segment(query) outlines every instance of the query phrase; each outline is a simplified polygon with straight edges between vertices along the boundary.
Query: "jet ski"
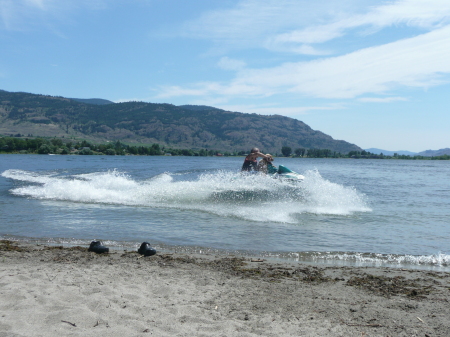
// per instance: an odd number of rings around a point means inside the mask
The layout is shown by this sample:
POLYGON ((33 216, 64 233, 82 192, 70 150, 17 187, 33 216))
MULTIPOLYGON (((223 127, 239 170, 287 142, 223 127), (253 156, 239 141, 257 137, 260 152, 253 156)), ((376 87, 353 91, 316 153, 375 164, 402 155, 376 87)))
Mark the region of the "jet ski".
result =
POLYGON ((277 172, 273 174, 273 177, 276 178, 283 180, 298 182, 300 182, 304 180, 304 176, 298 173, 293 171, 286 167, 282 165, 279 165, 278 168, 277 172))
MULTIPOLYGON (((296 182, 300 182, 304 180, 304 176, 282 165, 276 166, 270 163, 267 167, 267 170, 265 174, 274 178, 282 180, 296 182)), ((246 171, 242 173, 249 174, 262 174, 262 172, 258 171, 246 171)))

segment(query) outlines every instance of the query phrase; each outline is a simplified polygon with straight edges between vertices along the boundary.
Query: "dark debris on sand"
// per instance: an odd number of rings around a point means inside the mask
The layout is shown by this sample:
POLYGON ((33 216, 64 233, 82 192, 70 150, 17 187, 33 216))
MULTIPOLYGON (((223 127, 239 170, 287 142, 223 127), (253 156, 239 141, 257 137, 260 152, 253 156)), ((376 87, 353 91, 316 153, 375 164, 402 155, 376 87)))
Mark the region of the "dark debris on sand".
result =
POLYGON ((278 265, 267 264, 259 265, 256 267, 249 265, 246 258, 240 257, 231 257, 217 258, 212 260, 204 259, 199 259, 189 256, 173 257, 169 255, 162 255, 161 258, 167 261, 171 261, 183 263, 192 263, 205 266, 216 270, 229 273, 235 276, 250 278, 255 278, 273 282, 282 279, 289 279, 306 282, 320 283, 325 282, 330 282, 335 280, 324 275, 324 270, 316 267, 299 267, 295 268, 278 265))
MULTIPOLYGON (((135 251, 127 251, 119 253, 101 254, 96 254, 88 251, 86 247, 40 246, 25 245, 9 240, 0 240, 0 251, 13 254, 22 253, 39 255, 41 261, 45 261, 61 263, 87 263, 106 262, 110 264, 119 263, 145 263, 156 264, 164 268, 181 267, 186 264, 194 264, 200 267, 207 268, 229 274, 238 277, 256 279, 269 282, 278 282, 284 279, 314 284, 329 283, 345 281, 343 277, 347 267, 329 267, 321 268, 314 266, 297 265, 291 266, 282 264, 266 263, 253 264, 251 259, 240 257, 223 257, 207 258, 184 255, 168 254, 160 254, 149 257, 143 257, 135 251)), ((435 279, 448 278, 448 273, 424 273, 429 279, 408 279, 402 276, 389 277, 382 275, 374 275, 352 269, 353 275, 346 281, 345 285, 359 288, 370 293, 388 298, 392 296, 405 296, 411 299, 420 300, 437 291, 435 287, 442 288, 435 279)))
POLYGON ((368 274, 364 274, 357 277, 352 277, 347 281, 347 285, 359 287, 378 295, 386 297, 401 295, 405 295, 411 298, 420 299, 428 295, 436 289, 431 285, 423 286, 418 282, 421 280, 409 280, 401 276, 392 277, 382 276, 377 276, 368 274))
POLYGON ((18 246, 15 242, 8 240, 0 240, 0 251, 7 251, 24 252, 28 251, 28 249, 18 246))

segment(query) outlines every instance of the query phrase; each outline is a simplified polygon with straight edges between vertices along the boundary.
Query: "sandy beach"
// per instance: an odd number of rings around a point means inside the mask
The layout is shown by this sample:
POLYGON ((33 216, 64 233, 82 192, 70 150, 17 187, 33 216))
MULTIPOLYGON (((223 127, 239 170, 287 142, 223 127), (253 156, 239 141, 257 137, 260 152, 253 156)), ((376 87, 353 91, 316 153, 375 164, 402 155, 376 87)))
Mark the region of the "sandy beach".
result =
POLYGON ((249 258, 222 256, 189 256, 178 254, 159 254, 144 258, 133 251, 112 251, 108 254, 97 254, 87 251, 87 247, 57 247, 0 241, 0 336, 231 336, 450 336, 450 273, 387 268, 337 267, 322 267, 293 263, 276 263, 249 258))

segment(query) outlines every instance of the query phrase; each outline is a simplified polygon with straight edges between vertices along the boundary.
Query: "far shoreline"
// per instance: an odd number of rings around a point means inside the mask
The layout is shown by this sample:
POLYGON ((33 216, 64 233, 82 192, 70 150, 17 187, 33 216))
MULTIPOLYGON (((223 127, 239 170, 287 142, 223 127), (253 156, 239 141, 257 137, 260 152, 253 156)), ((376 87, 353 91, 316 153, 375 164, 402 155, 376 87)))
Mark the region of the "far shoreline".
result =
MULTIPOLYGON (((450 160, 450 155, 434 156, 429 157, 425 156, 420 156, 420 158, 416 158, 404 155, 396 157, 387 155, 383 156, 377 155, 379 157, 311 157, 305 156, 307 157, 287 156, 289 157, 281 156, 275 156, 274 154, 274 158, 307 160, 308 159, 325 159, 330 160, 334 159, 345 160, 386 160, 427 161, 446 161, 450 160)), ((217 158, 245 158, 245 155, 220 155, 196 156, 174 155, 170 154, 152 155, 127 154, 119 155, 108 155, 103 153, 86 155, 82 155, 75 153, 66 154, 54 153, 41 154, 37 153, 25 153, 13 152, 15 153, 0 152, 0 155, 36 155, 43 156, 47 155, 58 156, 78 156, 87 157, 85 156, 102 157, 194 157, 217 158)))

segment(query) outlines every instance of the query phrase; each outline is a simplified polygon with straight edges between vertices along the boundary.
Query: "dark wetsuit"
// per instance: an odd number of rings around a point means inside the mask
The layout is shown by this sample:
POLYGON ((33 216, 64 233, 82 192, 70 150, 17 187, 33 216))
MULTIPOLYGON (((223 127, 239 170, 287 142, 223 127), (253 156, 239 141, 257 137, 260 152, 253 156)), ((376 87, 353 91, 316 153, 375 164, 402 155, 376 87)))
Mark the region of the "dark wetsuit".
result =
POLYGON ((257 171, 257 165, 258 163, 256 159, 255 160, 251 160, 247 159, 249 157, 247 156, 244 161, 241 171, 253 171, 251 170, 257 171))

